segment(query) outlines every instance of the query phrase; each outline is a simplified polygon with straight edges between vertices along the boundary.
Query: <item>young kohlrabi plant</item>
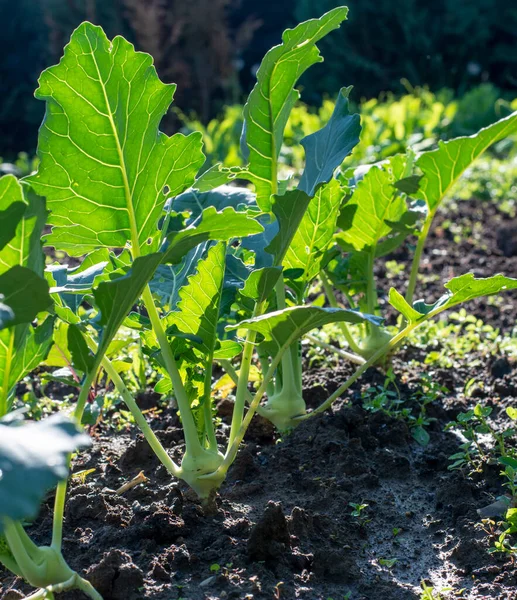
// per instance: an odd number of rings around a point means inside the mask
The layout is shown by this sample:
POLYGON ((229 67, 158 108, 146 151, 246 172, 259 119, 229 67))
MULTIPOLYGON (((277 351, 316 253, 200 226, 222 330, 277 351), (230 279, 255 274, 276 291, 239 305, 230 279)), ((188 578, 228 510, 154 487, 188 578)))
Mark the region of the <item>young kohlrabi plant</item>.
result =
POLYGON ((25 531, 23 521, 34 517, 47 490, 55 483, 66 480, 70 453, 78 447, 88 445, 89 437, 78 433, 73 423, 58 415, 39 423, 18 426, 21 417, 14 412, 16 384, 37 367, 46 357, 51 347, 54 317, 48 314, 52 309, 52 302, 47 281, 43 277, 44 259, 41 247, 41 237, 47 214, 44 200, 34 195, 11 174, 0 178, 0 316, 0 563, 35 587, 42 588, 29 598, 48 598, 48 593, 74 588, 82 590, 91 598, 97 600, 101 598, 91 585, 68 566, 61 552, 62 542, 63 506, 57 500, 53 520, 52 543, 48 546, 37 546, 25 531))
MULTIPOLYGON (((517 113, 513 113, 470 137, 463 137, 440 143, 437 149, 416 154, 410 150, 404 155, 396 155, 380 163, 343 172, 339 177, 350 189, 349 195, 345 200, 337 222, 339 229, 334 238, 344 254, 336 253, 329 261, 321 276, 330 304, 338 307, 334 288, 338 288, 344 296, 346 305, 380 316, 378 304, 378 287, 373 270, 377 259, 393 251, 411 235, 416 235, 417 241, 404 297, 409 305, 413 304, 421 257, 436 213, 460 176, 489 146, 517 131, 517 113)), ((367 358, 390 341, 392 334, 382 326, 367 322, 359 340, 353 338, 346 326, 342 326, 351 349, 367 358)))

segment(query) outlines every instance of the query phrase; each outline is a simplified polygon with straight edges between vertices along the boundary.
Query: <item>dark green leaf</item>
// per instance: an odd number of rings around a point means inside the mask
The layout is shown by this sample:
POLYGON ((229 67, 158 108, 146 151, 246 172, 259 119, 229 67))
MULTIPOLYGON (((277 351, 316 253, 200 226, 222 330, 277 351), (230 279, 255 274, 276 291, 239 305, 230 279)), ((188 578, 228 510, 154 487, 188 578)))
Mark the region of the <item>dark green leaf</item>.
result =
POLYGON ((94 366, 94 357, 91 353, 80 329, 76 325, 72 324, 68 326, 67 339, 67 346, 70 353, 71 353, 72 363, 75 368, 84 373, 89 372, 94 366))
POLYGON ((287 192, 281 196, 275 195, 273 198, 272 210, 278 222, 278 231, 275 236, 265 250, 274 256, 274 265, 281 265, 285 255, 297 231, 311 200, 311 198, 303 191, 296 189, 287 192))
POLYGON ((359 142, 359 137, 361 130, 360 118, 358 114, 350 115, 348 97, 352 87, 340 89, 333 112, 327 124, 320 130, 302 139, 301 143, 305 150, 306 165, 299 182, 299 188, 310 196, 314 195, 318 186, 323 183, 327 183, 332 179, 334 172, 342 163, 345 158, 359 142))
POLYGON ((207 192, 200 192, 195 189, 188 190, 173 199, 171 203, 172 209, 176 212, 190 211, 193 217, 199 216, 203 210, 210 206, 214 207, 218 212, 228 207, 232 207, 237 211, 247 210, 249 208, 256 207, 255 195, 247 188, 224 185, 207 192))
POLYGON ((3 304, 10 308, 13 314, 13 318, 7 325, 11 327, 20 324, 29 323, 34 320, 38 313, 50 309, 52 305, 52 300, 49 294, 49 287, 47 281, 28 268, 21 266, 15 266, 0 275, 0 293, 3 297, 3 304))
POLYGON ((93 292, 94 297, 101 315, 99 324, 103 327, 102 335, 97 354, 97 362, 101 359, 107 348, 134 304, 138 302, 144 288, 154 274, 163 257, 162 253, 154 253, 146 256, 137 258, 127 274, 109 281, 102 281, 93 292))
POLYGON ((265 300, 269 295, 273 289, 282 271, 281 267, 265 267, 265 268, 253 270, 246 281, 241 293, 243 295, 254 300, 259 303, 265 300))

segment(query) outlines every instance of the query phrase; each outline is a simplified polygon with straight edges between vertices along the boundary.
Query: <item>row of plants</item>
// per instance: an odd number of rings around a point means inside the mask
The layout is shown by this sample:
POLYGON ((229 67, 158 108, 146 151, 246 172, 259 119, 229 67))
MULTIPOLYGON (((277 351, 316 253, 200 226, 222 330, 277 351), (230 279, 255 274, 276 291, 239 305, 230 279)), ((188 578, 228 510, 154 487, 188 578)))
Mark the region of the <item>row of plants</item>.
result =
POLYGON ((327 410, 371 366, 385 363, 416 328, 453 307, 477 297, 517 288, 517 280, 499 274, 482 280, 468 273, 448 281, 444 295, 430 304, 414 298, 421 256, 435 215, 461 174, 489 147, 517 131, 517 113, 513 113, 472 136, 454 139, 418 153, 411 149, 370 166, 348 168, 342 164, 360 142, 361 118, 349 109, 350 88, 343 88, 325 125, 300 140, 306 159, 300 175, 282 179, 279 163, 285 128, 299 96, 295 83, 311 65, 321 60, 316 43, 346 19, 347 7, 340 7, 284 33, 282 44, 269 50, 257 73, 257 82, 244 107, 241 147, 244 165, 203 167, 205 160, 201 132, 168 136, 159 131, 160 121, 172 102, 176 86, 159 81, 150 56, 136 51, 122 36, 109 41, 101 28, 85 22, 74 32, 60 63, 43 72, 35 95, 47 105, 39 135, 37 171, 20 180, 10 174, 0 178, 0 428, 0 488, 1 564, 39 589, 31 598, 44 598, 48 593, 77 587, 93 598, 101 598, 88 582, 69 568, 61 551, 70 452, 89 441, 61 416, 23 425, 17 407, 17 382, 47 360, 50 352, 58 353, 81 387, 72 416, 76 424, 89 423, 97 400, 95 390, 101 378, 116 389, 159 460, 171 475, 186 482, 206 504, 211 502, 235 459, 254 414, 259 413, 284 432, 327 410), (117 335, 122 327, 132 330, 158 379, 154 390, 174 397, 184 434, 185 448, 180 461, 156 437, 131 390, 127 364, 117 360, 117 335), (339 324, 347 350, 330 349, 357 366, 354 373, 312 412, 306 409, 302 387, 301 339, 330 322, 339 324), (379 307, 375 263, 413 236, 417 241, 404 290, 389 290, 389 304, 400 313, 398 327, 386 327, 379 307), (217 436, 213 373, 222 368, 236 385, 230 430, 223 448, 217 436), (23 521, 33 517, 47 488, 57 482, 51 546, 38 547, 24 530, 23 521), (46 265, 41 242, 46 223, 53 226, 43 243, 55 253, 67 253, 80 266, 46 265), (326 302, 311 303, 313 288, 321 284, 326 302), (233 184, 251 183, 251 189, 233 184))

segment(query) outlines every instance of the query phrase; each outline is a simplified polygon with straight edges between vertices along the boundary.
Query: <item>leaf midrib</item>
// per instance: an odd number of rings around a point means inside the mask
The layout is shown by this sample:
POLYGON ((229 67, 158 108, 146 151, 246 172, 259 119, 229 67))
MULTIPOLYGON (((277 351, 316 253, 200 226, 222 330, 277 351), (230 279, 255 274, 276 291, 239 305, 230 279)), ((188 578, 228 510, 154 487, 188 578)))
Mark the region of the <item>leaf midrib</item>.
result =
POLYGON ((97 74, 107 110, 107 114, 115 141, 120 164, 119 167, 122 175, 126 202, 126 207, 130 223, 131 239, 131 247, 133 258, 134 259, 140 256, 140 250, 139 239, 136 221, 136 217, 132 201, 132 195, 130 190, 125 161, 117 130, 114 121, 110 104, 108 98, 107 93, 90 40, 87 36, 88 43, 97 74))

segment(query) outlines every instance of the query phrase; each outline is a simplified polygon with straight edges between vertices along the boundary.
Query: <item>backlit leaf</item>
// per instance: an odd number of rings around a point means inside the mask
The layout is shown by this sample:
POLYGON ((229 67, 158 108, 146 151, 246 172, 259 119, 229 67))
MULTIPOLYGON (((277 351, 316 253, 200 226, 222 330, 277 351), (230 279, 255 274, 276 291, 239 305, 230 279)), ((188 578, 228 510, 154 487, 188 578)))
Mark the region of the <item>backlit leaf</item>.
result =
POLYGON ((446 142, 440 141, 437 149, 420 154, 415 165, 423 172, 423 176, 419 183, 419 190, 418 197, 424 199, 431 211, 435 210, 451 188, 468 166, 491 145, 517 131, 517 111, 469 137, 460 137, 446 142))
POLYGON ((243 131, 242 145, 246 159, 249 160, 248 170, 250 179, 255 184, 257 195, 257 203, 262 210, 267 211, 271 210, 271 196, 275 190, 277 175, 276 165, 282 144, 284 130, 291 110, 300 96, 294 86, 301 75, 312 65, 323 60, 315 44, 331 31, 337 28, 346 17, 348 12, 347 7, 338 7, 328 12, 318 19, 312 19, 284 32, 281 44, 271 49, 264 58, 257 72, 257 81, 244 108, 245 125, 243 131))
POLYGON ((84 22, 75 30, 59 64, 44 71, 40 78, 36 98, 46 101, 46 115, 39 134, 38 155, 41 161, 37 173, 28 178, 36 192, 46 197, 51 214, 50 223, 55 226, 47 242, 77 257, 99 247, 124 247, 129 240, 137 253, 147 254, 157 249, 157 225, 166 199, 165 192, 174 197, 191 185, 204 160, 201 148, 201 134, 167 136, 158 130, 161 119, 171 105, 175 84, 164 85, 158 78, 150 55, 135 51, 132 45, 119 35, 110 42, 101 28, 84 22))

